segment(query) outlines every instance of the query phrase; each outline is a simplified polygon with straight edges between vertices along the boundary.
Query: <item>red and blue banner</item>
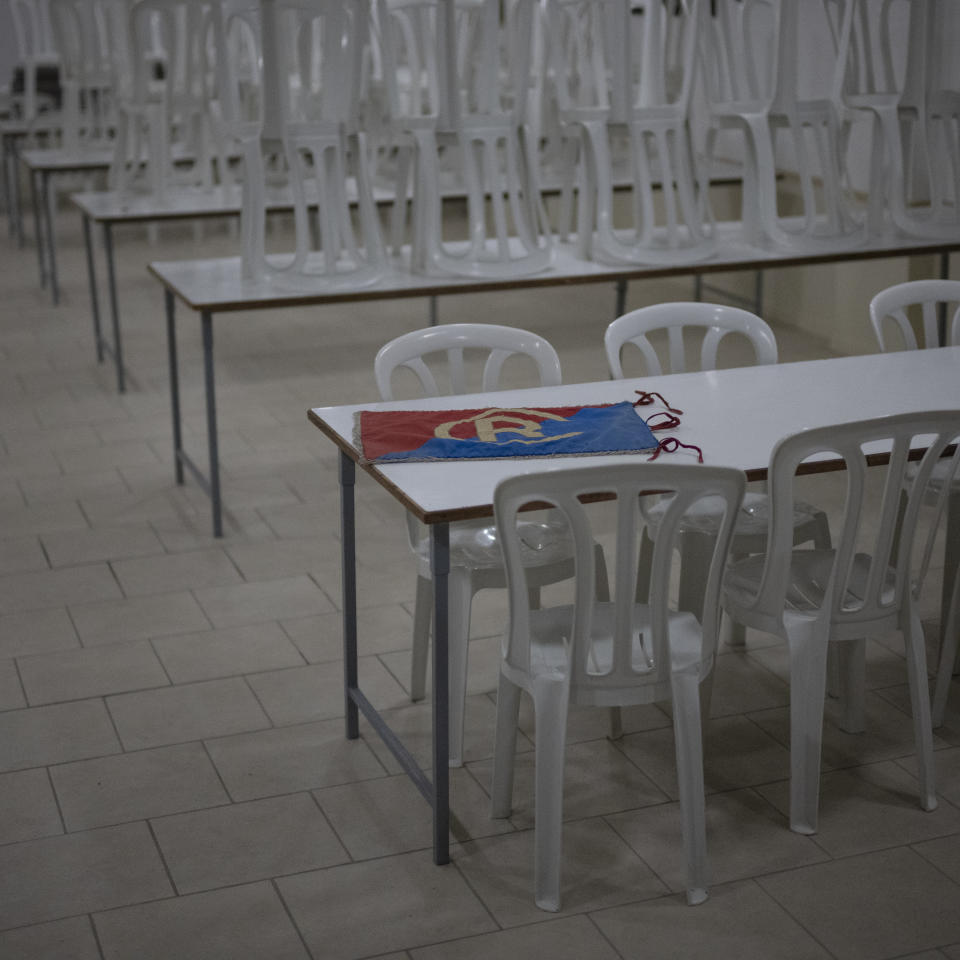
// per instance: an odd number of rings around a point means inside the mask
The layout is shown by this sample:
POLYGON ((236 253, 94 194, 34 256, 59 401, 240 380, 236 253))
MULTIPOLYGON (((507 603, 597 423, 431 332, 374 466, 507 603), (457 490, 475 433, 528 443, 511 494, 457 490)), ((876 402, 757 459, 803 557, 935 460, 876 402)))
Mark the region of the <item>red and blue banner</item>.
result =
POLYGON ((615 404, 542 408, 495 408, 410 411, 360 411, 356 416, 357 441, 364 460, 368 462, 396 462, 453 459, 573 456, 649 452, 659 446, 650 428, 629 401, 615 404))

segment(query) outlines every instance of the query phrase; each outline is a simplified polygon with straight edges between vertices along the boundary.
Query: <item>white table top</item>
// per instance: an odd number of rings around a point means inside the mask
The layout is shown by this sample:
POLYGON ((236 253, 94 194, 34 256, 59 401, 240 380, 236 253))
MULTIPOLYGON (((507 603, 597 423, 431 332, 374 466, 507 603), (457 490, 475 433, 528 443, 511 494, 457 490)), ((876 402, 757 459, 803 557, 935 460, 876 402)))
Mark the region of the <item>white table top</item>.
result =
POLYGON ((852 249, 841 244, 825 244, 815 252, 753 247, 738 240, 739 222, 727 222, 718 224, 718 253, 710 259, 693 264, 611 266, 578 258, 574 243, 558 243, 553 267, 537 274, 520 278, 498 279, 451 276, 427 276, 413 273, 407 268, 408 251, 376 282, 362 287, 345 282, 333 287, 322 280, 271 278, 255 281, 242 279, 240 257, 176 261, 154 261, 147 268, 170 291, 192 309, 219 312, 451 293, 481 292, 490 290, 684 275, 739 269, 748 270, 890 256, 905 256, 960 249, 960 232, 954 241, 920 239, 904 236, 872 240, 852 249))
MULTIPOLYGON (((405 401, 314 408, 309 415, 311 420, 355 461, 360 455, 353 442, 354 413, 360 410, 508 408, 633 400, 636 389, 660 392, 671 405, 684 411, 680 428, 659 434, 701 447, 705 463, 738 467, 752 479, 763 479, 772 449, 782 437, 812 427, 902 413, 949 409, 960 411, 960 346, 750 367, 655 377, 405 401)), ((424 522, 443 522, 491 514, 492 492, 499 481, 511 475, 622 461, 627 456, 647 460, 645 455, 454 461, 361 466, 424 522)), ((696 453, 682 449, 662 457, 695 461, 696 453)), ((662 408, 657 405, 641 407, 645 417, 662 408)))

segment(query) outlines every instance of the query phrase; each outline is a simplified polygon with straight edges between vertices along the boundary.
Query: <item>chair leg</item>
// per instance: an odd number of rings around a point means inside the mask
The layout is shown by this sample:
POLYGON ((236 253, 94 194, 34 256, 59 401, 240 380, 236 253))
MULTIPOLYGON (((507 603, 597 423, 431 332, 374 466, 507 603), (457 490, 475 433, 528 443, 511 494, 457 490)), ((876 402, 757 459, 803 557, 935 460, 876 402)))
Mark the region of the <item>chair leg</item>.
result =
POLYGON ((791 766, 790 809, 791 829, 795 832, 808 835, 816 832, 817 827, 823 714, 826 684, 827 638, 812 624, 805 624, 796 628, 788 634, 790 661, 790 740, 791 766))
POLYGON ((691 906, 707 900, 707 862, 705 806, 700 705, 698 675, 691 673, 676 673, 671 678, 673 698, 673 719, 683 843, 687 868, 687 901, 691 906))
POLYGON ((493 771, 491 789, 491 818, 504 818, 510 816, 512 809, 513 778, 521 689, 512 683, 501 672, 498 685, 493 771))
POLYGON ((560 683, 549 683, 537 691, 534 699, 536 732, 535 763, 535 901, 538 907, 554 913, 560 909, 560 883, 562 852, 563 782, 568 694, 567 685, 560 683))
POLYGON ((411 700, 418 701, 424 699, 426 686, 426 673, 433 608, 433 582, 426 578, 418 576, 416 586, 414 614, 411 668, 411 700))
POLYGON ((937 808, 935 785, 931 715, 924 634, 918 614, 910 606, 904 627, 907 667, 917 758, 920 807, 928 812, 937 808))

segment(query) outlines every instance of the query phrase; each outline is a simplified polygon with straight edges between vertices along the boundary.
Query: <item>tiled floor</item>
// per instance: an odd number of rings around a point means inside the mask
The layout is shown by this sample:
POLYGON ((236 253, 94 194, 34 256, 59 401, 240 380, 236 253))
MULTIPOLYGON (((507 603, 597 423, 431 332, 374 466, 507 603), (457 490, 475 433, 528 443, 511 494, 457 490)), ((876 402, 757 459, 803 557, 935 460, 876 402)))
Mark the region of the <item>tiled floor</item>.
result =
MULTIPOLYGON (((226 229, 165 228, 152 246, 141 229, 118 231, 119 272, 131 390, 118 397, 110 368, 95 363, 78 218, 64 206, 58 217, 64 302, 55 309, 37 287, 35 252, 0 238, 0 952, 4 960, 288 960, 380 957, 431 960, 530 956, 555 960, 724 957, 858 960, 960 958, 960 716, 954 711, 936 739, 941 807, 925 814, 915 805, 910 721, 904 709, 904 666, 894 638, 870 642, 868 733, 853 737, 826 720, 821 832, 803 838, 787 830, 787 692, 783 652, 760 634, 721 656, 706 755, 713 885, 708 903, 688 909, 681 894, 678 817, 669 714, 653 706, 631 714, 623 741, 606 741, 603 719, 580 713, 570 718, 562 915, 544 915, 532 900, 531 742, 522 744, 513 820, 491 821, 487 814, 497 633, 503 616, 502 595, 480 596, 476 606, 465 768, 453 772, 454 863, 441 869, 431 863, 428 810, 376 738, 343 739, 336 462, 333 449, 305 419, 308 406, 376 398, 371 361, 382 342, 425 323, 426 303, 414 300, 222 317, 216 323, 218 393, 227 514, 225 538, 210 537, 208 502, 195 486, 173 484, 161 295, 143 267, 147 260, 232 252, 236 241, 226 229)), ((413 569, 399 512, 379 489, 360 481, 362 680, 422 758, 428 747, 429 704, 411 705, 407 696, 413 569)), ((506 321, 542 332, 558 347, 568 381, 605 377, 600 339, 614 302, 611 288, 589 287, 443 299, 442 319, 506 321)), ((188 442, 200 458, 204 439, 198 323, 183 311, 179 328, 188 442)), ((818 343, 785 326, 777 327, 783 360, 822 355, 818 343)), ((685 282, 631 286, 630 305, 690 296, 685 282)), ((812 498, 829 499, 829 480, 821 477, 812 498)))

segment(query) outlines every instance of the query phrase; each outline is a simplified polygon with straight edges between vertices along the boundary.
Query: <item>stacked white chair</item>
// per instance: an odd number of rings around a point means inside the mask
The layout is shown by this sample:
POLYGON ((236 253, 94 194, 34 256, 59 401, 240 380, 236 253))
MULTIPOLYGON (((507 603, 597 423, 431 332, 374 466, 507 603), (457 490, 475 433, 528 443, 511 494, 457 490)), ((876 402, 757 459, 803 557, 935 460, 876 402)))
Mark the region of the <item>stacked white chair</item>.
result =
POLYGON ((941 87, 946 52, 937 31, 943 8, 929 0, 907 0, 895 5, 886 0, 841 0, 842 15, 838 21, 839 51, 835 95, 848 123, 864 122, 870 127, 871 151, 867 224, 871 235, 881 236, 895 230, 913 236, 955 238, 960 227, 957 186, 960 181, 960 144, 957 125, 960 121, 960 93, 941 87), (908 204, 913 187, 907 180, 907 157, 919 156, 921 169, 926 175, 929 203, 908 204), (903 70, 897 70, 896 46, 906 36, 907 61, 903 70))
POLYGON ((655 0, 550 0, 548 7, 550 74, 566 145, 567 170, 560 233, 568 233, 571 212, 570 190, 575 175, 578 180, 577 240, 579 256, 614 263, 687 263, 705 260, 715 253, 713 234, 706 212, 705 183, 699 173, 692 145, 690 111, 701 16, 701 0, 688 0, 674 7, 655 0), (631 186, 628 225, 615 224, 614 186, 619 178, 631 186))
MULTIPOLYGON (((471 385, 485 391, 500 388, 505 364, 515 368, 519 359, 535 371, 535 381, 542 386, 555 386, 561 382, 560 362, 554 349, 544 339, 528 331, 494 324, 447 324, 405 334, 382 347, 375 360, 375 376, 382 400, 391 400, 403 374, 412 375, 422 396, 436 396, 471 392, 471 385), (472 363, 481 362, 479 383, 474 381, 472 363)), ((506 584, 499 538, 495 525, 488 519, 455 523, 450 528, 449 619, 449 748, 451 765, 459 766, 463 760, 464 720, 472 597, 481 589, 503 589, 506 584)), ((522 525, 527 545, 522 552, 533 594, 538 595, 540 587, 573 577, 573 545, 566 524, 550 517, 528 517, 522 525)), ((418 701, 424 697, 433 594, 429 557, 429 536, 408 512, 407 516, 409 541, 418 569, 415 602, 411 675, 411 698, 418 701)), ((606 576, 602 548, 595 544, 596 588, 599 596, 606 597, 606 576)))
POLYGON ((370 180, 366 139, 359 127, 360 53, 368 27, 366 3, 357 0, 266 0, 262 5, 244 0, 223 0, 217 52, 221 63, 219 90, 225 130, 239 145, 243 157, 242 266, 244 277, 298 289, 354 288, 377 282, 387 267, 370 180), (284 181, 294 210, 295 250, 267 255, 265 232, 267 194, 275 178, 284 181))
POLYGON ((212 112, 217 103, 214 3, 191 0, 139 0, 131 9, 126 28, 118 39, 125 49, 118 69, 116 145, 110 172, 110 188, 123 193, 144 192, 163 202, 171 188, 186 186, 212 188, 216 183, 229 184, 232 179, 228 158, 228 145, 212 112))
POLYGON ((378 20, 392 136, 401 149, 392 240, 395 250, 402 239, 402 216, 412 166, 413 198, 411 267, 415 272, 484 277, 526 276, 549 268, 555 251, 539 189, 537 144, 532 142, 525 121, 528 86, 533 0, 519 0, 508 7, 508 16, 501 22, 499 0, 379 0, 378 20), (442 172, 454 168, 453 182, 467 195, 467 238, 452 242, 445 232, 441 206, 442 172))
POLYGON ((818 98, 801 98, 798 92, 800 20, 801 8, 808 16, 824 12, 819 2, 798 3, 793 0, 715 0, 712 11, 704 13, 703 80, 708 112, 706 150, 711 157, 721 136, 736 137, 743 161, 742 239, 752 245, 815 250, 827 243, 831 248, 857 246, 866 242, 866 233, 857 213, 841 167, 842 128, 840 114, 830 90, 818 98), (784 216, 778 201, 777 142, 791 149, 801 205, 799 215, 784 216))
POLYGON ((13 103, 17 118, 26 121, 34 131, 48 127, 46 121, 57 113, 48 97, 38 90, 38 81, 41 71, 51 73, 59 69, 60 59, 55 46, 49 17, 48 0, 8 0, 17 52, 17 66, 23 70, 22 90, 14 96, 13 103))

